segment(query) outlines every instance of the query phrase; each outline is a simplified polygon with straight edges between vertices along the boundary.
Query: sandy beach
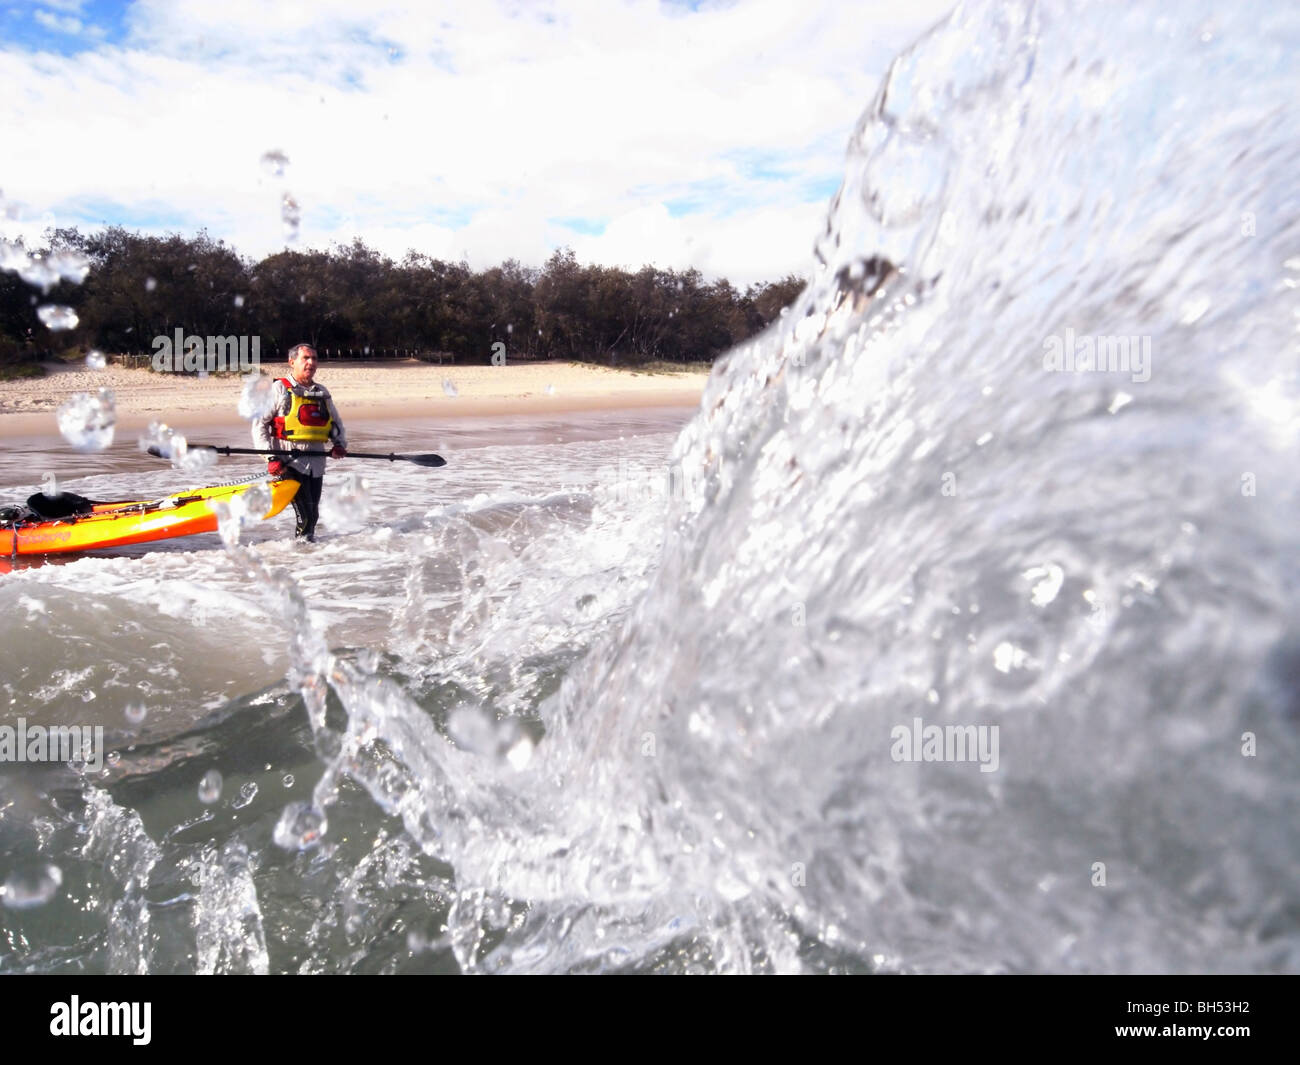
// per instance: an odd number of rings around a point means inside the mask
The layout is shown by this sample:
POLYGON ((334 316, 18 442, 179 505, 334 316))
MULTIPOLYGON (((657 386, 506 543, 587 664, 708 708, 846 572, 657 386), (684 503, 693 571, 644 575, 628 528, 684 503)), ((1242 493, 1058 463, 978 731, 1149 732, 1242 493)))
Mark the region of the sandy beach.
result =
MULTIPOLYGON (((316 378, 330 389, 345 421, 384 418, 446 418, 668 406, 696 405, 708 375, 702 372, 656 373, 606 369, 585 364, 554 362, 493 366, 440 366, 412 360, 357 363, 323 362, 316 378), (457 394, 451 395, 443 382, 449 382, 457 394)), ((136 430, 157 419, 178 427, 244 424, 237 411, 242 379, 236 375, 197 377, 113 366, 97 371, 79 365, 50 364, 45 378, 0 382, 0 437, 59 436, 53 412, 72 394, 107 387, 115 393, 119 430, 136 430)), ((265 364, 262 371, 278 376, 288 371, 284 363, 265 364)))

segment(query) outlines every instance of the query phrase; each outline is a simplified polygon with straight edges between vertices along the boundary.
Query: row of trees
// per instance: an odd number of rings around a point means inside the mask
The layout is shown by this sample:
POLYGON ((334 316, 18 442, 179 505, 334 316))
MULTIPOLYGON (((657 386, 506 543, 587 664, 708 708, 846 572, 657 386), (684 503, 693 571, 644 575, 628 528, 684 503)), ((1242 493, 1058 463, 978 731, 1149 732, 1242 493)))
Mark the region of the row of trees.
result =
POLYGON ((175 334, 260 336, 263 358, 274 357, 304 339, 320 348, 393 348, 446 353, 461 361, 489 362, 496 344, 505 343, 508 358, 560 358, 630 366, 653 360, 706 361, 768 326, 805 284, 797 276, 738 290, 725 280, 706 282, 698 271, 662 270, 647 266, 636 272, 579 263, 570 248, 556 251, 540 271, 510 261, 481 273, 411 251, 397 264, 359 241, 327 251, 281 251, 253 264, 204 232, 193 238, 144 236, 116 227, 86 236, 74 229, 52 231, 47 252, 76 252, 90 261, 90 273, 80 285, 61 280, 44 296, 11 272, 0 272, 0 359, 38 359, 70 347, 150 354, 154 336, 175 334), (52 334, 36 317, 37 304, 70 305, 80 320, 75 330, 52 334))

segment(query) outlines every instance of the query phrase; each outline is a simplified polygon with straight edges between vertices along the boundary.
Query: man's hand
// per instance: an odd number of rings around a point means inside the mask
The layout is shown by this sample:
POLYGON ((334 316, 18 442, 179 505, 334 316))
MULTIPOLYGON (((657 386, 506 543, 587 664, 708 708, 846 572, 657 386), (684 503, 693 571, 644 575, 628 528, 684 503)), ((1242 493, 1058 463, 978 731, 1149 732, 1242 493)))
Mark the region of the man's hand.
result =
POLYGON ((345 457, 347 453, 346 448, 340 445, 335 445, 329 453, 331 458, 338 459, 345 457))
POLYGON ((267 472, 273 476, 279 476, 283 473, 285 468, 284 463, 276 459, 270 459, 267 464, 267 472))

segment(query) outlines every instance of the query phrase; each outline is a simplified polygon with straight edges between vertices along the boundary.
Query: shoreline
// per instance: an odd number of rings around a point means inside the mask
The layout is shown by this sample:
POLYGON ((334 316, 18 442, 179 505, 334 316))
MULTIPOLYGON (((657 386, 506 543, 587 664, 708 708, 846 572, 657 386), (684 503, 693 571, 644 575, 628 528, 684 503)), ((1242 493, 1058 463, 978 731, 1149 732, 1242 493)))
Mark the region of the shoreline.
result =
MULTIPOLYGON (((698 405, 708 375, 700 372, 656 373, 609 369, 573 363, 532 363, 509 366, 441 366, 412 362, 323 365, 317 377, 331 392, 345 424, 393 419, 443 421, 464 418, 536 414, 546 416, 568 413, 698 405), (457 397, 444 393, 444 379, 458 388, 457 397)), ((241 377, 197 379, 116 366, 98 372, 78 365, 56 368, 47 377, 0 382, 0 439, 61 438, 54 418, 58 405, 71 394, 106 386, 115 392, 118 432, 137 432, 156 419, 176 428, 246 428, 248 423, 237 411, 241 377)), ((262 368, 277 377, 288 369, 278 362, 262 368)))

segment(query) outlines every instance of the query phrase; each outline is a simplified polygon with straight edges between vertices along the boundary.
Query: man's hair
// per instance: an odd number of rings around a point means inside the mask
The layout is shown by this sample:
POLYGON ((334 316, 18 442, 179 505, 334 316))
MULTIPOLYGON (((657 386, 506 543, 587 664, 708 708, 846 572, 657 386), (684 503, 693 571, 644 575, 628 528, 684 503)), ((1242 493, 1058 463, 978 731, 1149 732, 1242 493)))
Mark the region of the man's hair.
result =
POLYGON ((300 343, 291 348, 288 353, 287 361, 292 362, 296 357, 299 351, 305 349, 316 355, 314 347, 306 343, 300 343))

